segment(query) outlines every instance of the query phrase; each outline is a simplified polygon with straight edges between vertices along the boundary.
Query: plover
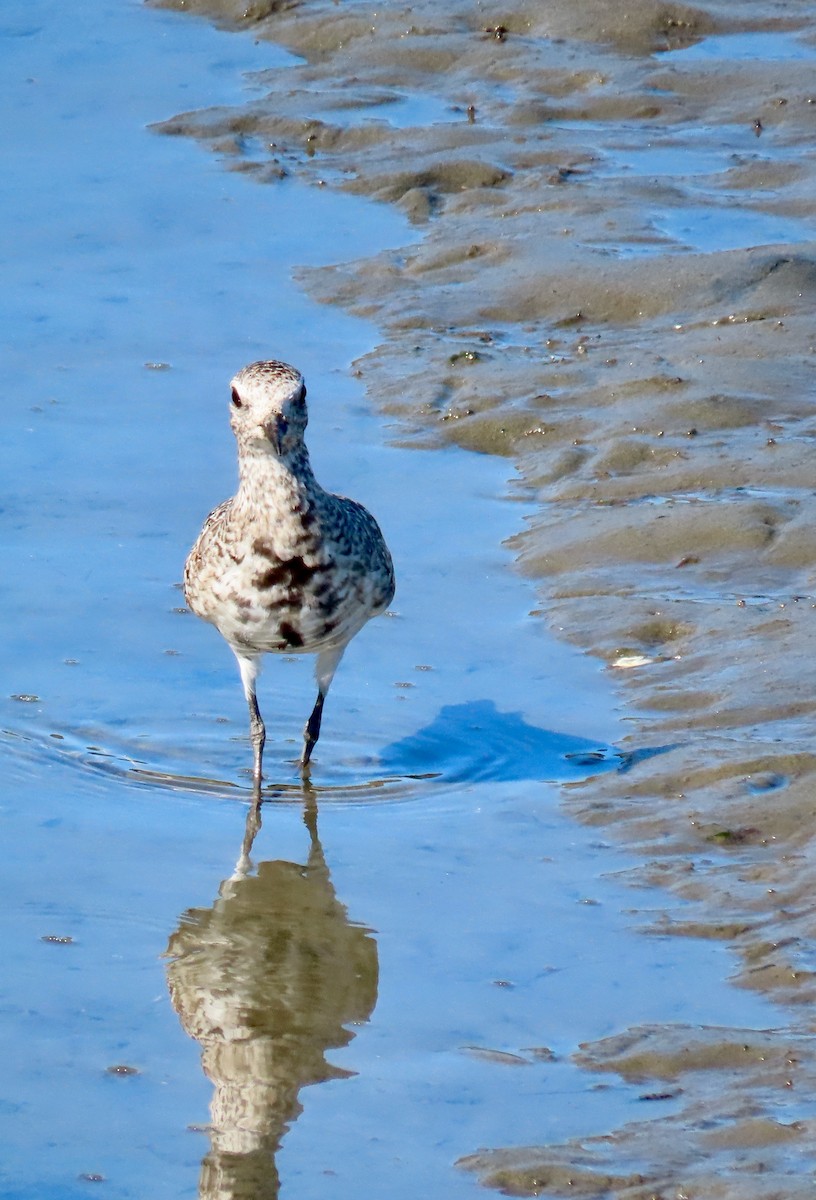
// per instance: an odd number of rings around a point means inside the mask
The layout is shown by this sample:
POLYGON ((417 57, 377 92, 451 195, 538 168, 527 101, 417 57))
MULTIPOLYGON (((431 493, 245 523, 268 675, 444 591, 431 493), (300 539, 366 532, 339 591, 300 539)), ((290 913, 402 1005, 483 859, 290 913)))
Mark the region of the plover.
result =
POLYGON ((196 615, 215 625, 235 653, 249 710, 255 787, 260 789, 265 730, 256 695, 256 682, 263 653, 316 653, 317 698, 305 727, 301 766, 306 769, 319 736, 324 702, 333 677, 349 641, 370 619, 386 610, 394 595, 393 561, 376 520, 359 502, 324 491, 314 477, 304 439, 307 422, 306 389, 301 372, 280 361, 260 361, 243 368, 231 381, 230 422, 238 444, 239 486, 236 495, 212 511, 185 563, 184 590, 188 605, 196 615))

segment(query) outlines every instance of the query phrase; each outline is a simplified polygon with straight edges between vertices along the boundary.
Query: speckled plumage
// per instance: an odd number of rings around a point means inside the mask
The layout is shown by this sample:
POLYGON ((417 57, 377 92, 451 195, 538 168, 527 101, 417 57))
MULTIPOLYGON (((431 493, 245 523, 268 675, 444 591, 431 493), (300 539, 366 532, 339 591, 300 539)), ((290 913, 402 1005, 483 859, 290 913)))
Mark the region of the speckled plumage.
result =
POLYGON ((185 565, 184 592, 192 612, 215 625, 236 654, 250 711, 257 784, 260 780, 263 728, 254 692, 260 657, 266 652, 317 653, 318 699, 307 726, 302 764, 307 765, 319 732, 323 701, 345 646, 370 618, 384 611, 395 594, 392 559, 376 521, 360 503, 325 491, 314 478, 304 440, 307 417, 304 380, 296 369, 276 361, 253 363, 238 373, 231 382, 231 424, 238 443, 240 481, 237 494, 217 507, 208 517, 185 565))

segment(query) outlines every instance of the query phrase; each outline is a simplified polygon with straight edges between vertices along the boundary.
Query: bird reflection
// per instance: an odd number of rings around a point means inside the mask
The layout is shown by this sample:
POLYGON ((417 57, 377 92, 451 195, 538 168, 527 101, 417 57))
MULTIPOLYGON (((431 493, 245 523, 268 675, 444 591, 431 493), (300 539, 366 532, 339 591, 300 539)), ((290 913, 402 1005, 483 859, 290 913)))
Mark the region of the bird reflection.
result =
POLYGON ((325 1051, 347 1045, 355 1035, 345 1025, 367 1021, 377 1000, 378 963, 376 943, 370 932, 351 923, 334 890, 318 835, 315 794, 306 786, 304 820, 311 840, 305 865, 281 861, 263 862, 252 874, 249 856, 262 819, 259 796, 249 810, 242 852, 234 875, 223 882, 213 906, 185 911, 167 946, 170 997, 185 1030, 201 1044, 203 1069, 215 1088, 211 1105, 210 1148, 203 1161, 199 1185, 199 1200, 272 1200, 280 1188, 275 1158, 286 1130, 303 1110, 298 1098, 301 1087, 352 1074, 325 1061, 325 1051))

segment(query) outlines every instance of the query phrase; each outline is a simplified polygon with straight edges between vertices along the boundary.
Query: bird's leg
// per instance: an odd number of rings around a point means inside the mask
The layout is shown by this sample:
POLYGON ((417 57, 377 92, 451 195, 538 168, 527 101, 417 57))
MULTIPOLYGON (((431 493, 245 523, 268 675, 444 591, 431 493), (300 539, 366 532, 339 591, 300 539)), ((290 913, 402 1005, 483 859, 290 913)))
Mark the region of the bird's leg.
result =
POLYGON ((259 669, 257 658, 250 658, 236 654, 241 675, 242 682, 249 710, 250 722, 250 737, 253 749, 253 781, 254 803, 259 803, 262 778, 262 760, 265 741, 265 727, 260 712, 257 700, 255 683, 259 669))
POLYGON ((312 751, 319 737, 325 694, 319 690, 317 698, 304 730, 304 746, 300 765, 305 768, 309 763, 312 751))
POLYGON ((254 689, 248 699, 250 718, 250 737, 253 748, 253 789, 256 794, 255 799, 256 803, 260 801, 260 792, 262 781, 262 760, 265 741, 265 728, 258 705, 254 689))
POLYGON ((305 771, 310 763, 311 755, 320 733, 324 702, 335 672, 344 652, 346 643, 342 645, 320 652, 317 658, 315 672, 318 688, 318 694, 313 709, 304 729, 304 746, 301 758, 301 768, 305 771))

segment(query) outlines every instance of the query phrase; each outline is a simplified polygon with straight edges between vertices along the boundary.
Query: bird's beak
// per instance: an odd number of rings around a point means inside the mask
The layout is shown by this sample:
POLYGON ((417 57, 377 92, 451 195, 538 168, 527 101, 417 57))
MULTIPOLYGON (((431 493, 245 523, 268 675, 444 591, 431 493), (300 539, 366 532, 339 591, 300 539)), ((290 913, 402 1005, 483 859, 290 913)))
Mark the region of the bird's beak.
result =
POLYGON ((262 428, 264 435, 274 448, 279 457, 282 451, 282 443, 286 428, 286 420, 279 414, 263 424, 262 428))

